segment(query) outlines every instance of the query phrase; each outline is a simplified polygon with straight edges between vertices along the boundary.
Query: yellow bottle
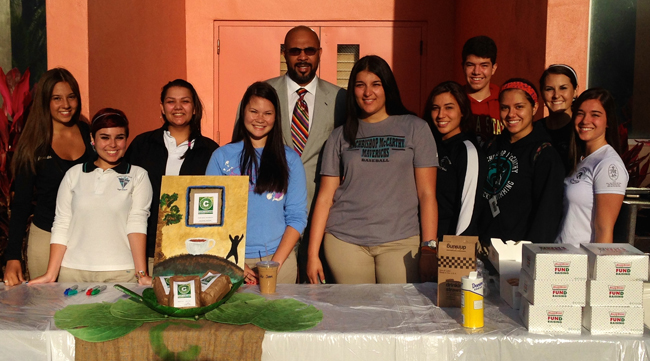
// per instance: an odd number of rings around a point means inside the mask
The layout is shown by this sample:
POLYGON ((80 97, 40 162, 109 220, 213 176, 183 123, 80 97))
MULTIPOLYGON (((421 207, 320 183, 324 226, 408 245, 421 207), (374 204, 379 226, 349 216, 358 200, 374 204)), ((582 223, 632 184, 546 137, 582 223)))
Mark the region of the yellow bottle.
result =
POLYGON ((462 326, 468 328, 482 328, 484 325, 484 315, 483 294, 484 289, 483 278, 479 276, 477 272, 470 272, 469 276, 463 276, 461 279, 461 302, 462 326))

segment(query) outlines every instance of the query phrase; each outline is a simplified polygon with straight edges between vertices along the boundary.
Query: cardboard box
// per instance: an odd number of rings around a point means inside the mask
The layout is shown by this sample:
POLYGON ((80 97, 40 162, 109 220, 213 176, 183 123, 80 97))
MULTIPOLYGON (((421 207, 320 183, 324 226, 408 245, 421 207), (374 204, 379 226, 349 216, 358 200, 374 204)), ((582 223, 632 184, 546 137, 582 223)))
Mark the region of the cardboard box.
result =
POLYGON ((438 280, 437 307, 460 307, 461 303, 461 277, 468 276, 470 271, 476 271, 476 246, 478 242, 478 237, 460 236, 451 236, 445 235, 442 240, 438 243, 438 280))
POLYGON ((520 316, 524 324, 527 328, 529 332, 536 333, 547 333, 556 334, 560 333, 569 334, 581 334, 582 324, 582 306, 552 305, 533 305, 523 298, 520 311, 520 316))
POLYGON ((545 280, 558 279, 570 280, 587 279, 588 261, 587 254, 582 249, 566 244, 552 244, 524 244, 522 250, 522 267, 534 280, 541 279, 545 280))
MULTIPOLYGON (((524 244, 530 244, 530 241, 521 241, 517 242, 513 241, 503 241, 497 238, 491 238, 491 244, 488 249, 488 258, 500 275, 507 273, 513 273, 513 267, 511 266, 512 262, 508 262, 505 264, 501 264, 505 261, 515 261, 521 264, 522 256, 522 248, 524 244)), ((521 267, 515 267, 517 268, 514 273, 518 274, 521 267)))
POLYGON ((566 280, 562 279, 556 280, 542 280, 540 279, 534 280, 526 271, 522 270, 520 276, 519 287, 519 291, 523 297, 529 302, 534 305, 550 304, 555 305, 571 305, 584 306, 586 303, 586 285, 587 281, 583 279, 575 280, 566 280))
POLYGON ((500 239, 492 238, 490 246, 488 250, 488 258, 500 275, 499 280, 500 296, 514 309, 519 310, 521 299, 521 295, 518 290, 518 281, 521 268, 522 250, 523 244, 532 243, 528 241, 518 241, 520 242, 508 241, 505 242, 500 239))
POLYGON ((588 305, 597 307, 606 306, 643 306, 643 292, 644 286, 642 281, 609 281, 589 280, 587 288, 588 301, 588 305))
POLYGON ((602 281, 613 280, 637 280, 648 281, 648 256, 639 250, 627 243, 613 243, 609 244, 599 243, 591 243, 589 244, 580 244, 588 255, 589 269, 589 278, 602 281))
POLYGON ((501 261, 502 269, 506 267, 509 269, 508 273, 500 274, 499 279, 500 296, 504 299, 506 303, 516 310, 520 309, 521 298, 521 294, 519 291, 519 273, 521 270, 521 262, 515 261, 501 261), (517 272, 510 271, 510 269, 514 269, 517 268, 517 272))
POLYGON ((644 331, 644 313, 642 307, 626 307, 618 306, 596 307, 588 306, 584 308, 583 319, 583 326, 590 331, 592 335, 611 334, 642 335, 644 331))

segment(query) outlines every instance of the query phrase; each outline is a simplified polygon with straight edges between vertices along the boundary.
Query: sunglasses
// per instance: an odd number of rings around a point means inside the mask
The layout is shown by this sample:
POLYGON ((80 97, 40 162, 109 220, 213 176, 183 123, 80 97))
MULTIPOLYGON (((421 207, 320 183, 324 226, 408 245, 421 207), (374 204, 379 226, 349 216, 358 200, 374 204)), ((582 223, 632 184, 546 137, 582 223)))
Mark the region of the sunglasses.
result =
POLYGON ((300 48, 295 47, 287 50, 286 53, 291 56, 297 56, 301 54, 304 50, 305 55, 310 56, 312 56, 316 54, 319 49, 314 47, 300 48))

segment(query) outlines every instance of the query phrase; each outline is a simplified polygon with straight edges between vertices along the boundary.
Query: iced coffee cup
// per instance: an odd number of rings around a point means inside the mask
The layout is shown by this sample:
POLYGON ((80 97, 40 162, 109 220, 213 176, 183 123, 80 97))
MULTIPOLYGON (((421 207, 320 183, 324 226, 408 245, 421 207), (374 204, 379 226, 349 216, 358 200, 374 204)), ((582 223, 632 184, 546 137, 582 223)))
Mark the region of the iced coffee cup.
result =
POLYGON ((256 264, 259 276, 260 292, 263 294, 272 294, 276 292, 277 274, 279 263, 274 261, 261 261, 256 264))

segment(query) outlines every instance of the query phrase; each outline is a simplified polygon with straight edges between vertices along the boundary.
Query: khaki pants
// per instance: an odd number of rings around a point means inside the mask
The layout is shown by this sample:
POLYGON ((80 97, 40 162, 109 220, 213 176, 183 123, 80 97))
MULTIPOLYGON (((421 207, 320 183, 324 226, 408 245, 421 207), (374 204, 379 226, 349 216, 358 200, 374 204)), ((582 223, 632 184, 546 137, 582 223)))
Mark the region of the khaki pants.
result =
POLYGON ((50 248, 50 243, 51 233, 39 228, 32 223, 29 230, 29 234, 27 242, 27 267, 31 280, 46 273, 49 260, 50 248))
MULTIPOLYGON (((296 254, 294 249, 289 255, 285 261, 282 265, 278 274, 277 283, 280 284, 295 284, 296 282, 298 269, 297 266, 297 259, 296 254)), ((251 269, 255 269, 256 263, 261 260, 258 258, 248 258, 244 261, 251 269)), ((272 255, 268 256, 264 257, 261 259, 265 261, 272 259, 272 255)))
POLYGON ((370 247, 356 245, 341 240, 326 232, 324 239, 324 251, 336 283, 347 284, 382 283, 410 283, 419 282, 418 269, 420 237, 419 235, 370 247))
POLYGON ((77 283, 75 282, 83 283, 87 282, 108 283, 136 283, 135 270, 133 269, 129 270, 107 271, 92 271, 73 269, 65 267, 61 267, 59 273, 58 282, 69 283, 77 283))

